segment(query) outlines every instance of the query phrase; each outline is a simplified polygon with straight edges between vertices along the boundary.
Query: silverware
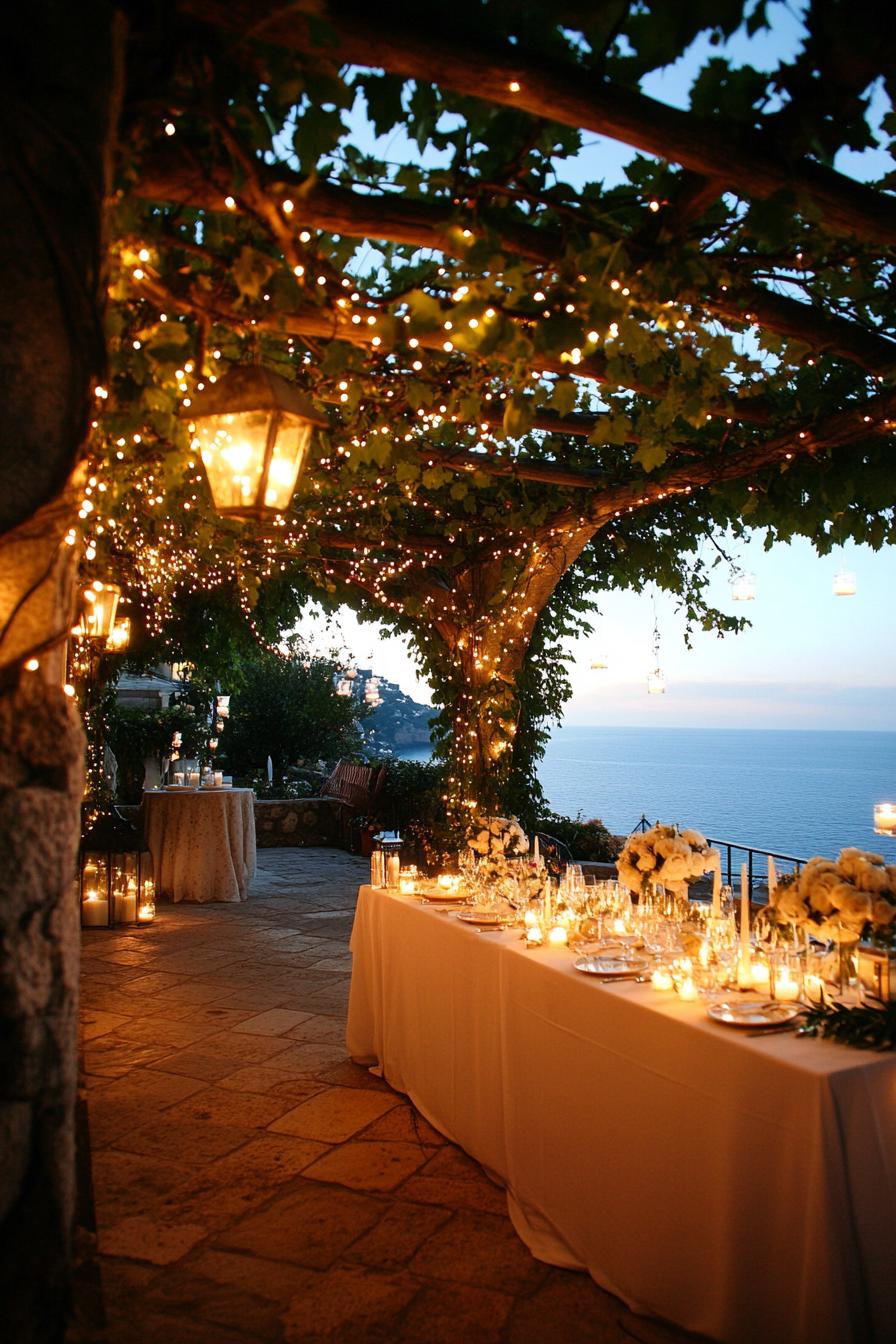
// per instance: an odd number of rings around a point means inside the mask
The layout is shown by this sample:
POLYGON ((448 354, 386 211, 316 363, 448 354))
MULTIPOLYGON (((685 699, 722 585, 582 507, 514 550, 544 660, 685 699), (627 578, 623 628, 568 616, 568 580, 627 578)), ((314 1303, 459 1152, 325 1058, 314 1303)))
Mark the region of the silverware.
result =
POLYGON ((629 974, 599 977, 598 979, 600 984, 610 984, 622 982, 645 983, 649 982, 651 978, 650 975, 634 973, 629 974))

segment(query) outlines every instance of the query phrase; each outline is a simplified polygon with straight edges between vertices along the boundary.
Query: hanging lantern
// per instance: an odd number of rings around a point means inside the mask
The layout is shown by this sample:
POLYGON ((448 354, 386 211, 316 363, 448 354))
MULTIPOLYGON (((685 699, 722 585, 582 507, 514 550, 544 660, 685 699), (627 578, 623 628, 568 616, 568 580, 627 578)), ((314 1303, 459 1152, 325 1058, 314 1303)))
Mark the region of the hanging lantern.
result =
POLYGON ((82 927, 111 927, 116 923, 151 923, 155 914, 155 898, 151 855, 144 849, 137 829, 114 811, 98 818, 83 835, 80 848, 80 906, 82 927))
POLYGON ((335 692, 337 696, 344 697, 349 697, 352 693, 352 683, 346 678, 338 678, 335 684, 335 692))
POLYGON ((130 641, 131 629, 131 622, 129 617, 123 617, 115 621, 112 631, 107 642, 107 649, 112 652, 121 652, 126 649, 130 641))
POLYGON ((755 600, 757 589, 755 574, 742 571, 737 571, 732 574, 730 585, 731 599, 737 601, 748 601, 755 600))
POLYGON ((648 694, 654 695, 666 693, 666 679, 661 669, 658 667, 647 676, 647 686, 648 694))
POLYGON ((874 805, 874 827, 875 833, 891 837, 896 837, 896 804, 890 803, 879 803, 874 805))
POLYGON ((591 663, 591 670, 606 670, 609 666, 609 659, 607 653, 600 653, 595 656, 591 663))
POLYGON ((218 695, 216 698, 216 716, 221 719, 229 718, 230 712, 230 705, 231 695, 218 695))
POLYGON ((287 510, 307 458, 314 425, 325 426, 328 421, 296 387, 277 374, 258 366, 234 367, 214 384, 208 384, 193 397, 189 412, 194 434, 193 446, 203 459, 216 511, 224 516, 261 519, 287 510))
POLYGON ((857 591, 856 575, 852 572, 846 571, 839 571, 835 576, 833 584, 833 593, 835 596, 846 597, 855 595, 857 591))
POLYGON ((82 638, 104 642, 108 644, 113 634, 118 603, 121 596, 121 590, 117 584, 95 580, 81 591, 81 612, 79 623, 72 630, 73 635, 82 638))

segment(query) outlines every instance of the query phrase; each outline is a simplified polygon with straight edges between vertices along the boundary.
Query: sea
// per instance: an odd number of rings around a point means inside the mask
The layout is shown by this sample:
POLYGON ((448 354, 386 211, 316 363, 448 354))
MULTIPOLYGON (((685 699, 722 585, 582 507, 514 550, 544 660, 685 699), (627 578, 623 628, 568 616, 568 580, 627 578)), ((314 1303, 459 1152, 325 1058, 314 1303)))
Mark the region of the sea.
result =
MULTIPOLYGON (((567 815, 601 819, 614 834, 627 835, 643 818, 696 828, 716 840, 799 858, 817 855, 835 856, 842 847, 853 846, 884 854, 888 862, 896 863, 896 840, 873 833, 873 804, 882 801, 896 802, 896 732, 594 727, 564 726, 554 730, 539 769, 539 778, 552 811, 567 815)), ((406 753, 422 759, 429 753, 422 749, 406 753)))

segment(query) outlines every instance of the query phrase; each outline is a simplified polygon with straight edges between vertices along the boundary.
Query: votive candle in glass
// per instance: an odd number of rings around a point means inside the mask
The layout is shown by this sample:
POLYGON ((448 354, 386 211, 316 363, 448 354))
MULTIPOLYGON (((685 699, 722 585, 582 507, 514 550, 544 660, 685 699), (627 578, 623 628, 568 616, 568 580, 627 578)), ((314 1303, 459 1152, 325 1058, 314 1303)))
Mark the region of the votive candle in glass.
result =
POLYGON ((674 981, 671 973, 666 967, 658 967, 653 972, 651 978, 651 985, 656 991, 666 992, 674 989, 674 981))

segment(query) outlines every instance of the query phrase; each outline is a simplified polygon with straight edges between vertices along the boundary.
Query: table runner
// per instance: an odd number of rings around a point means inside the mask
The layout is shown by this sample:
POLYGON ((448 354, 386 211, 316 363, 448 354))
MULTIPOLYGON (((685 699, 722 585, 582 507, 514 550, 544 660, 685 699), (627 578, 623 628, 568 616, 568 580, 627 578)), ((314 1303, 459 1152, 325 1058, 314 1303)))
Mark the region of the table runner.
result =
POLYGON ((408 1094, 424 1115, 507 1186, 510 1218, 533 1253, 548 1262, 583 1269, 636 1310, 656 1314, 727 1344, 785 1341, 843 1344, 896 1339, 896 1285, 889 1242, 896 1204, 896 1064, 891 1056, 866 1056, 839 1046, 778 1035, 759 1040, 709 1022, 702 1008, 634 984, 600 985, 574 971, 568 950, 526 951, 516 932, 479 934, 444 912, 390 892, 361 888, 352 938, 353 968, 347 1040, 352 1057, 376 1065, 390 1085, 408 1094))

